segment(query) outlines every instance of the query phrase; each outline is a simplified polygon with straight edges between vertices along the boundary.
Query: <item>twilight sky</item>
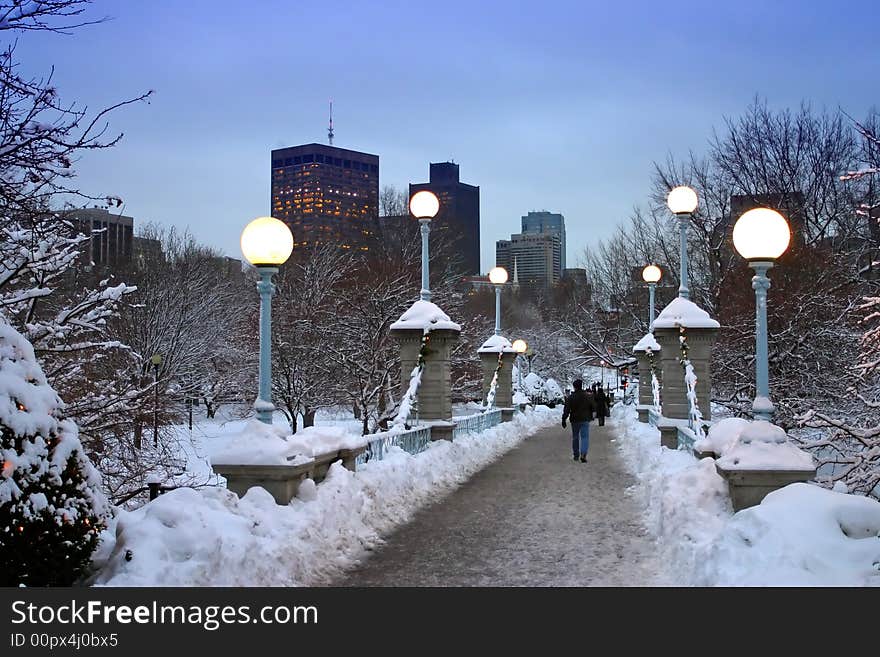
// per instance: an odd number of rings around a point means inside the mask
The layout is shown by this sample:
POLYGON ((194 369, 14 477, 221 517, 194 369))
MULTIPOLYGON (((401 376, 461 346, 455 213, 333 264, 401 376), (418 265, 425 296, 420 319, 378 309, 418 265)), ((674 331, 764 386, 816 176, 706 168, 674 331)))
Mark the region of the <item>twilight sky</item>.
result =
POLYGON ((326 139, 327 101, 334 98, 335 145, 380 155, 380 185, 427 181, 429 161, 459 162, 464 182, 481 186, 481 246, 483 271, 494 265, 494 241, 519 231, 520 215, 541 208, 566 215, 569 266, 575 265, 584 246, 608 235, 648 193, 652 161, 703 149, 714 125, 720 128, 724 116, 737 116, 758 93, 776 109, 806 101, 861 117, 880 100, 878 93, 880 2, 853 0, 843 5, 821 0, 654 1, 545 0, 538 2, 379 0, 95 0, 91 16, 110 15, 114 20, 66 36, 25 34, 17 50, 26 72, 37 75, 56 65, 55 81, 63 97, 96 109, 150 89, 157 91, 150 103, 122 109, 112 116, 111 127, 126 134, 118 148, 86 156, 79 164, 80 186, 96 194, 119 194, 134 220, 188 226, 200 240, 238 258, 240 229, 252 218, 269 213, 270 149, 326 139))

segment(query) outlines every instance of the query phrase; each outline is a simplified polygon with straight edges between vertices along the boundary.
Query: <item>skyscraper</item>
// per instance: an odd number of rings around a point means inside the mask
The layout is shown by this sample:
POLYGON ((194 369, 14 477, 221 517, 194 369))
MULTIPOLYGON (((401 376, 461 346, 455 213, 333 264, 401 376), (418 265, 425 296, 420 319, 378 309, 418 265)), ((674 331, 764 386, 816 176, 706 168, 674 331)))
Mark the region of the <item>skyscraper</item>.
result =
POLYGON ((557 274, 557 278, 561 276, 562 270, 566 269, 566 238, 564 218, 562 214, 552 213, 545 211, 530 211, 526 216, 521 217, 523 234, 532 234, 549 233, 557 235, 560 239, 560 268, 557 274))
POLYGON ((367 250, 369 240, 375 231, 378 213, 379 156, 327 145, 313 143, 299 146, 273 150, 271 154, 271 215, 287 223, 293 234, 295 247, 331 243, 346 249, 367 250))
POLYGON ((429 183, 409 184, 410 197, 418 191, 431 190, 440 200, 440 210, 431 225, 431 231, 449 238, 462 258, 462 274, 473 275, 480 273, 480 204, 479 187, 460 182, 459 165, 451 162, 429 163, 429 183))
POLYGON ((548 233, 524 233, 511 235, 510 240, 497 240, 496 245, 496 266, 503 266, 513 277, 514 267, 516 270, 518 282, 524 287, 549 289, 559 280, 561 271, 559 258, 560 248, 560 239, 557 234, 548 233))

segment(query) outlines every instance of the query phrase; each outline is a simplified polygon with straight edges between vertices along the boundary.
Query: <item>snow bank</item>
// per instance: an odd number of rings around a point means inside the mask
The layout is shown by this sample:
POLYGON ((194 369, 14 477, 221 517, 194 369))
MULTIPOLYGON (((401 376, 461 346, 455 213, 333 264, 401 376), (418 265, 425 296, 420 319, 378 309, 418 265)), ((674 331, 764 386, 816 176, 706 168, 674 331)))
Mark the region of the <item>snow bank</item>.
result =
POLYGON ((437 441, 415 457, 393 446, 383 460, 368 463, 353 473, 334 463, 324 481, 316 487, 303 485, 301 495, 287 506, 278 506, 264 489, 251 489, 242 499, 222 488, 177 489, 133 512, 120 512, 115 533, 104 532, 110 542, 102 551, 95 583, 112 586, 267 586, 316 585, 337 578, 383 541, 381 537, 408 520, 417 509, 449 492, 539 428, 558 423, 558 412, 542 407, 481 433, 454 441, 437 441))
POLYGON ((418 300, 395 322, 391 326, 391 330, 406 329, 446 329, 460 331, 461 327, 450 319, 438 306, 428 301, 418 300))
POLYGON ((711 427, 706 437, 695 442, 695 448, 699 451, 705 451, 712 452, 717 455, 723 455, 739 438, 741 433, 750 425, 750 421, 744 418, 730 417, 715 422, 711 427))
POLYGON ((239 434, 232 437, 219 449, 212 453, 211 462, 215 464, 230 464, 253 465, 257 464, 274 465, 288 465, 297 452, 289 441, 290 431, 289 427, 280 425, 270 425, 255 419, 249 419, 239 434))
MULTIPOLYGON (((795 483, 768 495, 760 505, 733 514, 725 481, 716 472, 714 459, 698 460, 689 454, 660 447, 658 430, 638 421, 634 408, 620 405, 613 408, 611 423, 617 434, 617 444, 626 462, 640 480, 632 492, 645 504, 645 522, 658 541, 658 548, 683 585, 716 586, 880 586, 880 501, 828 490, 809 484, 795 483)), ((725 421, 723 430, 706 439, 725 444, 739 440, 737 423, 725 421)), ((761 441, 759 444, 773 448, 787 443, 761 441)), ((764 426, 758 426, 757 434, 773 438, 764 426)))
POLYGON ((654 328, 675 328, 682 326, 689 328, 720 328, 720 324, 710 317, 708 313, 689 300, 677 296, 672 302, 667 305, 654 321, 654 328))

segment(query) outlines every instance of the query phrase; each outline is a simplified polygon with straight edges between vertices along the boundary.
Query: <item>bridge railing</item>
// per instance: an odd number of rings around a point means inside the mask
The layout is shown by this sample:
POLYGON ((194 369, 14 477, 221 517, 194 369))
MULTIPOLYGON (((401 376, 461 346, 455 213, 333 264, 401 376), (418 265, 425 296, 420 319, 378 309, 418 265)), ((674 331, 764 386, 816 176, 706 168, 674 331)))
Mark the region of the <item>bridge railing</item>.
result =
POLYGON ((492 409, 487 411, 466 416, 452 418, 456 425, 453 431, 453 440, 475 433, 479 433, 497 425, 501 423, 502 415, 501 409, 492 409))
POLYGON ((390 447, 396 446, 413 455, 417 454, 425 450, 431 441, 431 426, 424 426, 398 432, 386 432, 370 435, 363 437, 367 440, 366 449, 356 458, 356 464, 361 465, 373 460, 381 460, 390 447))

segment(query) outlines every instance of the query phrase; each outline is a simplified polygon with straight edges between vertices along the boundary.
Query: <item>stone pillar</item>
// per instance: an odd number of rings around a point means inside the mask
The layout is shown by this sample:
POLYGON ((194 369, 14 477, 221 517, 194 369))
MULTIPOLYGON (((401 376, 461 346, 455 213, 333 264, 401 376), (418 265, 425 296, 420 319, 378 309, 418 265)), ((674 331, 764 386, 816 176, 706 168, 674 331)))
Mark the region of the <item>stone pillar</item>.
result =
POLYGON ((662 374, 660 356, 661 348, 652 334, 648 332, 636 345, 633 350, 638 362, 639 374, 638 420, 642 422, 648 423, 648 407, 654 406, 651 361, 647 349, 651 348, 658 381, 662 386, 662 374))
MULTIPOLYGON (((430 331, 428 345, 422 377, 417 396, 419 420, 450 420, 452 416, 450 351, 453 343, 458 340, 459 332, 447 329, 430 331)), ((400 346, 401 368, 401 395, 408 389, 412 371, 417 365, 422 342, 423 331, 410 329, 392 329, 392 334, 400 346)))
MULTIPOLYGON (((511 408, 513 404, 512 373, 513 363, 517 354, 505 352, 502 359, 502 366, 499 372, 494 403, 494 407, 501 408, 511 408)), ((483 402, 487 399, 491 385, 498 363, 498 353, 479 353, 482 365, 483 379, 483 402)))
POLYGON ((508 339, 498 335, 494 335, 483 344, 478 351, 482 366, 483 377, 482 396, 483 403, 487 400, 493 378, 498 365, 499 353, 503 353, 503 357, 496 387, 496 394, 493 406, 497 408, 507 409, 513 407, 512 368, 517 355, 508 339))
MULTIPOLYGON (((684 370, 681 364, 680 328, 659 328, 655 327, 655 336, 661 347, 660 359, 663 386, 662 403, 662 413, 664 417, 676 419, 688 419, 690 409, 686 394, 687 390, 684 378, 684 370)), ((717 337, 717 328, 685 328, 689 357, 697 377, 697 396, 698 406, 704 419, 711 419, 710 397, 712 377, 711 366, 712 351, 717 337)))

